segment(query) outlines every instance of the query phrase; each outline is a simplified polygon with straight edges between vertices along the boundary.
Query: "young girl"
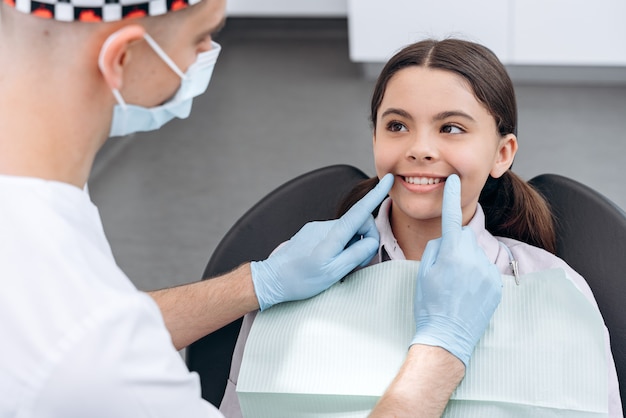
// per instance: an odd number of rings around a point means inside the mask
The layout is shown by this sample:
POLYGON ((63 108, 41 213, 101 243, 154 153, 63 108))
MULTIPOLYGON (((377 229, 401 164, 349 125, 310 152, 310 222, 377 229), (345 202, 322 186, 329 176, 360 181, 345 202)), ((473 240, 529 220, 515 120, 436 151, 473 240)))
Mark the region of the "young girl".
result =
MULTIPOLYGON (((510 170, 518 147, 516 135, 517 111, 513 85, 503 66, 491 51, 479 44, 453 39, 440 41, 427 40, 408 46, 393 57, 382 70, 374 90, 371 107, 375 167, 379 177, 392 172, 396 182, 376 215, 376 224, 380 234, 380 250, 370 264, 393 260, 420 260, 428 241, 440 237, 443 189, 447 177, 455 173, 461 178, 463 225, 474 230, 479 244, 501 273, 516 276, 556 268, 562 268, 592 304, 596 304, 590 289, 584 279, 553 254, 555 250, 555 232, 549 207, 539 194, 510 170)), ((233 359, 230 379, 221 410, 228 416, 239 416, 235 389, 244 346, 254 315, 249 315, 244 321, 233 359)), ((606 332, 606 353, 608 361, 609 417, 622 417, 622 411, 616 373, 606 332)), ((341 206, 344 212, 378 182, 377 177, 360 184, 341 206)))

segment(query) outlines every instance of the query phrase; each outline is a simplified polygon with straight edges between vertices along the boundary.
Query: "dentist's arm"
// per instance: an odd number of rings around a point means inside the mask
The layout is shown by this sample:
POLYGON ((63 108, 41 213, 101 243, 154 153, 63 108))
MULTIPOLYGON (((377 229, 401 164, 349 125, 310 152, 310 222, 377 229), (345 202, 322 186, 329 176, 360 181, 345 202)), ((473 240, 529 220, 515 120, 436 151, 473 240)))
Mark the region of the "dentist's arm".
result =
POLYGON ((460 181, 457 175, 448 177, 445 185, 442 212, 442 237, 428 243, 422 259, 416 285, 414 312, 416 323, 416 332, 403 367, 369 417, 440 417, 452 393, 462 379, 474 347, 482 336, 501 299, 502 285, 499 272, 478 245, 471 229, 462 227, 462 216, 460 204, 460 181))
POLYGON ((358 202, 343 216, 337 220, 307 223, 300 231, 265 260, 245 264, 227 274, 213 279, 150 293, 159 306, 175 346, 180 349, 251 311, 260 308, 264 310, 278 303, 309 298, 325 290, 358 266, 367 264, 379 247, 379 236, 371 213, 387 195, 393 183, 393 175, 386 175, 377 186, 358 202))
POLYGON ((444 410, 451 395, 463 378, 465 369, 463 364, 459 359, 443 348, 416 344, 411 346, 401 370, 379 401, 369 417, 374 418, 386 418, 390 417, 401 418, 429 418, 440 417, 444 410))

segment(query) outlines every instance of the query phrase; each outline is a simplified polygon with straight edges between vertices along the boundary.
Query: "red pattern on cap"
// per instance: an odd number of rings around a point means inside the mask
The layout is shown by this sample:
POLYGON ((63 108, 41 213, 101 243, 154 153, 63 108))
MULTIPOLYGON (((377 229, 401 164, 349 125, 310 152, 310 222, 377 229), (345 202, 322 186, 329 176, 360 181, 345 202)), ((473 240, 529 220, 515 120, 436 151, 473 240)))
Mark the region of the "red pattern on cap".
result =
POLYGON ((42 18, 51 19, 54 17, 52 11, 44 7, 39 7, 31 12, 32 15, 42 18))
POLYGON ((102 18, 96 14, 93 10, 82 10, 78 16, 78 20, 84 22, 101 22, 102 18))

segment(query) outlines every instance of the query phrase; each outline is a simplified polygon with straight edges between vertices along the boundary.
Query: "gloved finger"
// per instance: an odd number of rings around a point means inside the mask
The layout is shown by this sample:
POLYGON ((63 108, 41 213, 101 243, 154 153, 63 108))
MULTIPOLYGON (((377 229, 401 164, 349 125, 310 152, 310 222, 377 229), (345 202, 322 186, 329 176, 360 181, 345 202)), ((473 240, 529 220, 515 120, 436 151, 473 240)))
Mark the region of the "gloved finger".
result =
POLYGON ((358 241, 362 239, 363 238, 359 235, 355 235, 348 243, 346 246, 346 248, 352 245, 358 241))
MULTIPOLYGON (((346 249, 350 247, 356 243, 364 239, 373 239, 377 244, 380 240, 379 233, 374 220, 373 216, 370 215, 366 221, 348 243, 346 246, 346 249)), ((371 257, 369 257, 358 263, 359 266, 364 267, 369 263, 371 257)))
POLYGON ((420 266, 420 275, 424 275, 428 270, 435 262, 438 256, 441 243, 441 238, 437 238, 439 239, 430 240, 427 244, 422 256, 420 266))
POLYGON ((392 174, 386 174, 370 192, 348 210, 339 220, 336 228, 340 230, 338 235, 345 235, 345 241, 351 238, 370 216, 373 211, 382 201, 387 195, 393 184, 394 178, 392 174))
POLYGON ((352 245, 360 240, 364 238, 372 238, 378 241, 380 239, 378 230, 376 227, 373 217, 370 217, 350 240, 346 246, 346 248, 352 245))
POLYGON ((462 229, 461 191, 460 179, 455 173, 446 179, 444 190, 442 208, 442 237, 445 246, 447 242, 457 242, 460 236, 462 229))
POLYGON ((367 265, 378 250, 379 246, 379 241, 372 238, 363 238, 350 246, 343 251, 330 263, 329 269, 337 274, 337 281, 352 271, 355 267, 367 265))
MULTIPOLYGON (((326 252, 330 254, 336 254, 343 250, 347 244, 364 226, 372 218, 371 213, 387 195, 393 183, 393 175, 387 174, 371 191, 345 213, 342 217, 335 221, 328 233, 326 238, 326 252)), ((372 236, 373 229, 367 228, 367 236, 372 236)))
POLYGON ((357 237, 366 237, 373 238, 379 241, 380 238, 378 229, 376 226, 375 221, 371 213, 365 221, 357 231, 356 234, 357 237))
POLYGON ((356 233, 350 240, 346 246, 347 248, 356 242, 361 240, 364 238, 372 238, 376 240, 376 241, 380 241, 380 235, 378 232, 378 228, 376 228, 376 223, 373 216, 370 216, 356 233))
MULTIPOLYGON (((378 243, 380 240, 380 236, 374 220, 373 216, 370 216, 366 222, 362 226, 347 246, 347 248, 359 241, 366 238, 373 239, 378 243)), ((359 265, 361 267, 365 267, 369 264, 370 258, 369 258, 362 261, 359 265)))

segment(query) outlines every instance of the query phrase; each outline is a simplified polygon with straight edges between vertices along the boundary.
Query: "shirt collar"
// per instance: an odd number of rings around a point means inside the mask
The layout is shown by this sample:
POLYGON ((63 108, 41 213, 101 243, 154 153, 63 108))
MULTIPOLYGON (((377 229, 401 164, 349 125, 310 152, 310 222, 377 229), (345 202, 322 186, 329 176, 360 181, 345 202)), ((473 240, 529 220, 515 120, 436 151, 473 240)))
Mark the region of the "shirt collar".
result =
POLYGON ((391 260, 407 260, 395 237, 391 228, 389 218, 389 214, 392 202, 391 198, 387 197, 382 203, 375 221, 380 237, 380 242, 378 254, 374 259, 375 263, 391 260))

